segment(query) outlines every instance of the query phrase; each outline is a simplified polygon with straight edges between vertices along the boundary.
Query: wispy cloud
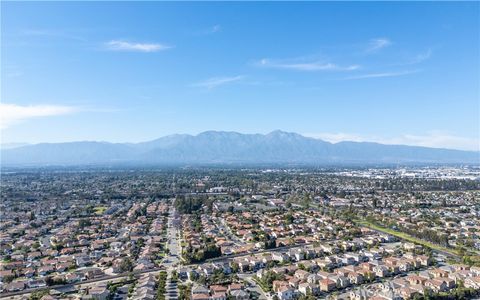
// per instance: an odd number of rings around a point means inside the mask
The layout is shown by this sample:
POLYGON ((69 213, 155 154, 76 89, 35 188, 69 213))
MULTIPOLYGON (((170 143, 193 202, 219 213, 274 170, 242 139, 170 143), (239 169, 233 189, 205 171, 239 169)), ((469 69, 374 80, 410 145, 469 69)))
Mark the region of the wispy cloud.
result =
POLYGON ((64 30, 48 29, 26 29, 21 31, 21 34, 34 37, 60 38, 70 39, 75 40, 82 41, 86 41, 87 39, 76 34, 71 33, 64 30))
POLYGON ((306 133, 304 134, 305 136, 314 138, 319 139, 333 143, 337 143, 343 141, 350 141, 359 142, 366 141, 365 137, 363 137, 360 135, 355 134, 338 132, 336 133, 321 132, 319 133, 306 133))
POLYGON ((220 24, 216 24, 214 25, 206 28, 202 28, 199 30, 194 32, 193 34, 199 36, 211 35, 217 33, 221 32, 223 28, 222 27, 220 24))
POLYGON ((389 39, 385 38, 374 38, 376 39, 371 39, 368 46, 366 50, 366 52, 371 53, 378 52, 378 51, 391 45, 392 43, 389 39))
POLYGON ((409 63, 410 64, 415 64, 420 63, 424 61, 429 59, 430 58, 432 54, 432 50, 430 49, 429 48, 426 52, 422 53, 419 54, 414 57, 409 63))
POLYGON ((421 52, 416 53, 418 54, 410 54, 404 57, 399 61, 398 60, 395 62, 388 65, 386 66, 391 67, 397 67, 415 65, 420 64, 430 59, 433 54, 433 50, 431 49, 426 49, 428 50, 421 52))
POLYGON ((296 61, 276 61, 268 59, 263 59, 255 64, 261 67, 270 68, 283 69, 301 71, 350 71, 359 69, 361 67, 358 65, 349 65, 341 66, 333 63, 321 61, 302 61, 304 62, 296 61))
POLYGON ((387 139, 387 143, 392 144, 401 144, 421 146, 439 148, 446 148, 466 150, 480 151, 480 139, 476 138, 471 138, 454 135, 448 132, 437 131, 433 131, 423 135, 406 134, 400 137, 392 139, 389 142, 387 139))
POLYGON ((142 43, 130 42, 122 40, 112 40, 104 44, 108 50, 117 51, 122 51, 145 52, 155 52, 165 50, 172 48, 172 46, 156 43, 142 43))
POLYGON ((23 106, 15 104, 0 103, 0 129, 5 129, 18 122, 34 118, 54 116, 70 114, 80 111, 78 107, 69 106, 49 105, 33 105, 23 106))
POLYGON ((196 83, 192 84, 192 86, 196 87, 200 87, 204 88, 211 89, 224 85, 229 84, 240 81, 246 77, 242 75, 237 75, 239 76, 227 77, 213 77, 203 81, 196 83))
POLYGON ((403 76, 420 72, 420 70, 404 70, 406 71, 390 72, 375 73, 363 74, 344 78, 341 80, 348 80, 367 79, 377 78, 394 77, 403 76))
POLYGON ((366 142, 374 142, 383 144, 419 146, 437 148, 457 149, 461 150, 480 151, 480 138, 463 137, 444 131, 434 130, 423 134, 407 134, 391 137, 384 137, 364 135, 349 133, 325 133, 327 132, 304 134, 307 136, 320 139, 334 143, 345 141, 366 142))

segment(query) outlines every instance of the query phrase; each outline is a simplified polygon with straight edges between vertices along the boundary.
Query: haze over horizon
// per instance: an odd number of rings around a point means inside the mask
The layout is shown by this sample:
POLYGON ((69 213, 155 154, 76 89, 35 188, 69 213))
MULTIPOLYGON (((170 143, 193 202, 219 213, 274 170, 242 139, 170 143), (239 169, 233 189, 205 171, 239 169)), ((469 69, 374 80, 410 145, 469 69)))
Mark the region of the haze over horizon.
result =
POLYGON ((165 138, 179 136, 187 136, 196 137, 200 135, 213 132, 214 133, 228 133, 244 135, 267 135, 277 133, 277 132, 291 134, 300 135, 304 137, 335 144, 346 142, 371 143, 386 145, 411 146, 432 148, 433 149, 443 149, 469 151, 480 151, 480 149, 467 150, 444 147, 437 147, 425 145, 419 144, 402 144, 400 141, 393 139, 389 141, 381 141, 356 139, 354 136, 341 136, 340 138, 325 136, 320 137, 315 135, 302 134, 294 132, 278 129, 265 133, 248 133, 235 131, 211 130, 203 131, 195 134, 185 133, 175 133, 164 135, 154 139, 135 142, 127 141, 119 142, 115 142, 104 140, 78 140, 55 142, 23 143, 4 143, 0 144, 0 149, 10 149, 41 144, 58 144, 67 143, 90 142, 107 143, 118 144, 139 144, 146 143, 165 138))
POLYGON ((446 3, 422 3, 370 2, 350 4, 313 2, 293 3, 233 3, 83 2, 65 3, 3 2, 2 7, 1 79, 2 83, 0 111, 1 144, 84 141, 142 142, 177 133, 196 134, 210 130, 265 134, 278 129, 332 142, 358 141, 480 151, 480 142, 479 9, 479 2, 446 3))
POLYGON ((100 164, 115 165, 129 164, 134 165, 193 165, 209 164, 233 165, 296 164, 313 166, 321 164, 331 164, 342 165, 349 164, 376 165, 405 164, 471 164, 478 165, 480 161, 480 152, 440 149, 398 145, 386 145, 374 143, 342 142, 334 144, 317 139, 305 137, 296 133, 286 132, 277 130, 267 134, 245 134, 229 131, 207 131, 197 135, 172 135, 141 143, 124 143, 86 142, 39 144, 9 149, 2 149, 0 157, 3 166, 40 166, 63 165, 96 165, 100 164))

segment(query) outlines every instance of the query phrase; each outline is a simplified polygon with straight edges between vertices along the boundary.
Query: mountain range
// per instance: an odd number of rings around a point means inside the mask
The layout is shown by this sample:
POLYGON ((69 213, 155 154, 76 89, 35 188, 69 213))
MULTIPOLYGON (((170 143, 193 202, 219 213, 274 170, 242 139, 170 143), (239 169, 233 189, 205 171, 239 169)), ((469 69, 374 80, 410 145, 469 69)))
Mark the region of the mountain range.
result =
POLYGON ((2 149, 1 154, 1 161, 3 166, 23 165, 77 165, 100 164, 119 164, 123 163, 134 164, 307 164, 311 165, 345 163, 409 164, 422 163, 480 163, 480 152, 444 149, 399 145, 388 145, 366 142, 348 142, 330 143, 322 140, 306 137, 296 133, 291 133, 277 130, 267 134, 243 134, 235 132, 213 131, 208 131, 195 135, 179 134, 171 135, 147 142, 132 143, 84 142, 52 143, 45 143, 2 149))

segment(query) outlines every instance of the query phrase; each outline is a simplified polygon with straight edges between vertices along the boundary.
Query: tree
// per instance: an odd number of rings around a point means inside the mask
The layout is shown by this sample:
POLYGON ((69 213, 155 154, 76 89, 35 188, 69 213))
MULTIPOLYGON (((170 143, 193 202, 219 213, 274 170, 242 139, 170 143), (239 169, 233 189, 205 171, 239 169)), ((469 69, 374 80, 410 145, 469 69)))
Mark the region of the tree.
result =
POLYGON ((119 267, 119 268, 122 273, 127 272, 128 272, 132 271, 133 267, 133 264, 130 258, 124 258, 121 263, 119 267))
POLYGON ((292 214, 291 213, 287 213, 284 218, 285 222, 287 222, 287 224, 292 224, 294 220, 294 218, 292 214))
POLYGON ((233 262, 232 261, 231 268, 233 273, 237 273, 239 270, 239 265, 237 263, 233 262))
POLYGON ((189 274, 189 278, 193 281, 197 281, 199 277, 198 273, 193 271, 192 270, 189 274))
POLYGON ((43 289, 45 290, 35 291, 30 294, 29 300, 39 300, 44 296, 49 294, 49 289, 43 289))
POLYGON ((78 226, 82 228, 86 227, 91 226, 91 221, 88 219, 82 219, 78 221, 78 226))
POLYGON ((276 239, 273 237, 271 237, 267 239, 264 243, 265 250, 266 249, 271 249, 276 248, 276 239))

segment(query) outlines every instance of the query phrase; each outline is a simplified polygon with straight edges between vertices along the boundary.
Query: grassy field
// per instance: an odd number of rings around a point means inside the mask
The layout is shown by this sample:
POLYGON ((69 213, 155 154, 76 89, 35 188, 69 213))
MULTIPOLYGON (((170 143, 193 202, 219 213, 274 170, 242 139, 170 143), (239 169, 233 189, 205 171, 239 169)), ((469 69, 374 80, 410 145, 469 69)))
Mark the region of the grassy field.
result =
POLYGON ((356 220, 355 222, 360 225, 379 231, 395 236, 399 238, 413 243, 418 244, 431 249, 448 253, 455 256, 459 255, 458 251, 454 249, 448 248, 426 241, 412 236, 403 232, 398 231, 371 223, 364 220, 356 220))
POLYGON ((105 211, 107 208, 108 207, 100 206, 96 206, 98 207, 94 207, 94 213, 98 215, 102 215, 105 211))

